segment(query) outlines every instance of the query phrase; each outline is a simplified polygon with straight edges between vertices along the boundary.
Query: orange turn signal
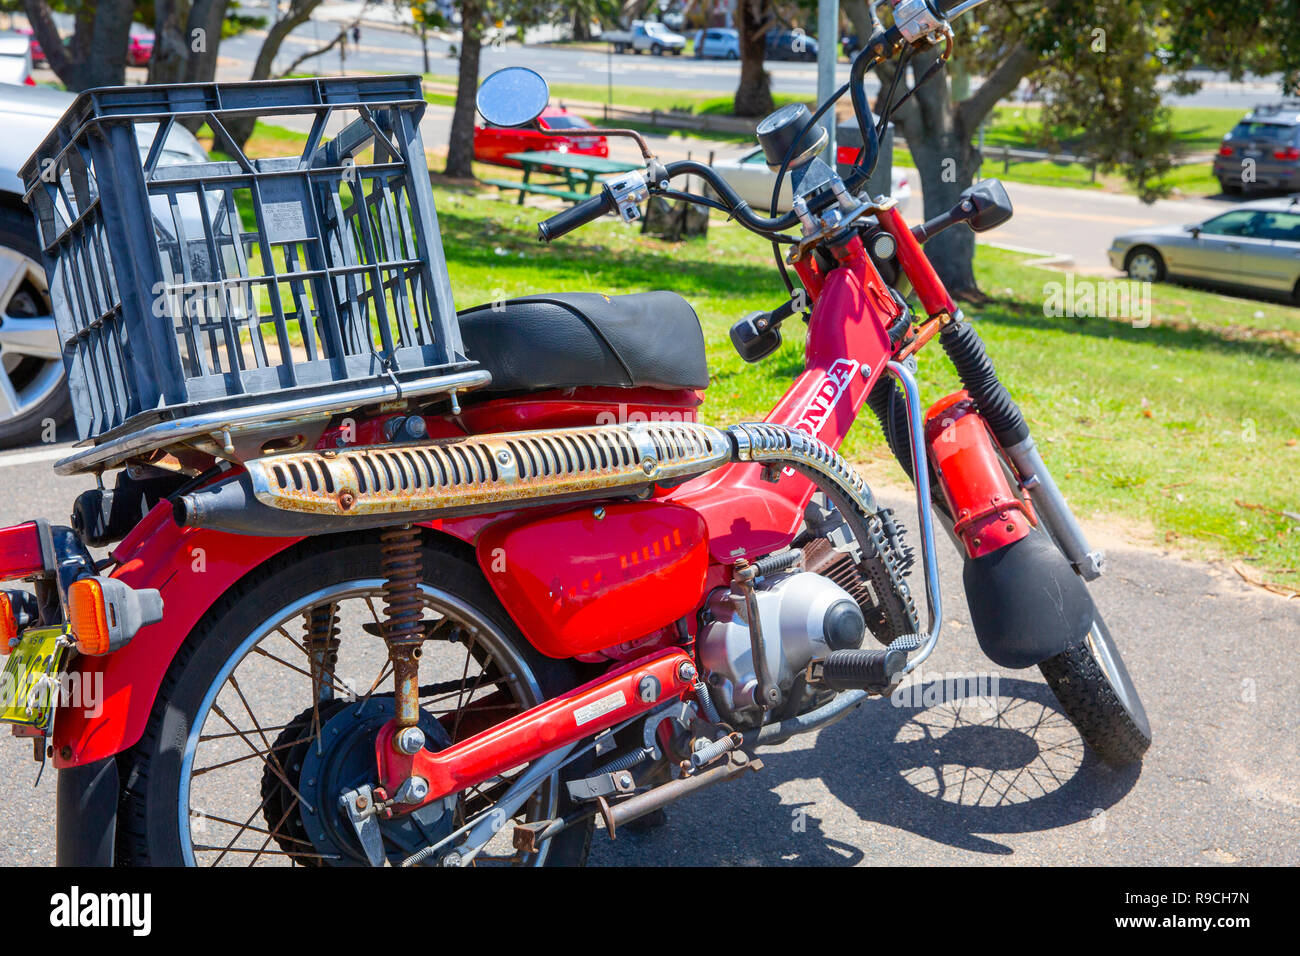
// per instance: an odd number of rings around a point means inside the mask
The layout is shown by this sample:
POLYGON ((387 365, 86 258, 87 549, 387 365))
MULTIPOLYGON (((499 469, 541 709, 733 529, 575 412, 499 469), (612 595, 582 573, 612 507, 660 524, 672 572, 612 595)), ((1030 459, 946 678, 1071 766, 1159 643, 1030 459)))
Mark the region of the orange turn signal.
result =
POLYGON ((0 592, 0 655, 9 655, 12 650, 11 642, 18 637, 17 623, 12 603, 7 593, 0 592))
POLYGON ((69 625, 79 651, 90 656, 108 653, 111 648, 111 637, 108 619, 108 613, 101 583, 97 578, 87 577, 76 581, 69 586, 67 594, 69 625))

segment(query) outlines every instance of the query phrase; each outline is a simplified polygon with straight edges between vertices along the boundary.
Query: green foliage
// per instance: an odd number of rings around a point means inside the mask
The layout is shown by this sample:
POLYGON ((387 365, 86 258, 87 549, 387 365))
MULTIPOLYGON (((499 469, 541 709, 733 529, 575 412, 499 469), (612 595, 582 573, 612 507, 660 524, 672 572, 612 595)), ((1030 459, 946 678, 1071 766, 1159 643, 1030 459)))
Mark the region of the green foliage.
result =
MULTIPOLYGON (((1300 465, 1300 415, 1292 398, 1300 361, 1300 310, 1160 283, 1153 288, 1151 327, 1141 328, 1117 319, 1053 317, 1044 314, 1045 283, 1062 280, 1062 273, 1026 266, 1012 253, 980 245, 974 268, 990 300, 966 310, 977 324, 1002 377, 1029 418, 1039 445, 1078 514, 1120 516, 1159 545, 1244 559, 1271 581, 1295 586, 1300 560, 1300 530, 1281 512, 1295 509, 1295 474, 1300 465)), ((436 197, 456 302, 462 308, 497 297, 597 288, 612 294, 671 287, 692 302, 704 326, 711 382, 702 411, 704 420, 721 424, 763 415, 803 366, 804 325, 787 322, 783 347, 760 364, 746 365, 727 339, 729 325, 749 310, 768 309, 783 296, 765 243, 715 216, 707 239, 668 245, 615 222, 599 222, 544 248, 536 242, 536 221, 553 211, 476 198, 462 191, 438 187, 436 197)), ((869 414, 854 428, 843 450, 855 461, 866 462, 871 481, 903 482, 869 414)), ((921 354, 919 376, 927 403, 960 386, 937 346, 921 354)))
MULTIPOLYGON (((1139 195, 1148 200, 1162 196, 1178 178, 1170 161, 1181 134, 1162 98, 1166 81, 1177 93, 1195 90, 1199 81, 1187 72, 1195 65, 1226 70, 1237 78, 1246 72, 1281 75, 1283 89, 1294 89, 1300 80, 1300 0, 1262 0, 1249 4, 1226 4, 1219 0, 1001 0, 981 6, 955 23, 957 61, 969 75, 1004 80, 1008 91, 1023 77, 1029 77, 1046 105, 1041 114, 1041 141, 1059 146, 1058 131, 1069 130, 1069 151, 1096 157, 1103 172, 1120 172, 1139 195)), ((952 108, 965 114, 971 134, 994 104, 978 88, 968 100, 952 108)))

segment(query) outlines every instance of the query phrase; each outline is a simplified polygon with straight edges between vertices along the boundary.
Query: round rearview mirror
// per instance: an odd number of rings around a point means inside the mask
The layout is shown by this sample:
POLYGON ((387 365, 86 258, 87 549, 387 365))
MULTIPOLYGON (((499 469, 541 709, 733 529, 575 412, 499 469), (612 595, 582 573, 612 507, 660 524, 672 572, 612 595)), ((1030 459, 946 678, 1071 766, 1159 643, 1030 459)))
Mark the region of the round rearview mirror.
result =
POLYGON ((504 68, 493 73, 482 82, 477 92, 476 105, 479 113, 488 124, 503 127, 519 127, 530 123, 540 116, 549 101, 549 88, 545 79, 535 71, 526 67, 515 66, 504 68))

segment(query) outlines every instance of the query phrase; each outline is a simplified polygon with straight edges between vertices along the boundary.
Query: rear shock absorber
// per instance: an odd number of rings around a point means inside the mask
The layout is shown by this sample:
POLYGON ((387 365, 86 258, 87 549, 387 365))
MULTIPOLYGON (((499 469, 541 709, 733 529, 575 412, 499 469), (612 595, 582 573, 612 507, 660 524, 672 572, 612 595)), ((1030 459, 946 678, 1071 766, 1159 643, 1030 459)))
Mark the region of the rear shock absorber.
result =
POLYGON ((383 593, 385 612, 384 636, 394 674, 396 718, 399 727, 418 727, 420 713, 419 700, 418 666, 424 634, 422 619, 424 606, 419 584, 422 571, 420 528, 408 524, 386 529, 381 533, 382 568, 385 578, 383 593))
POLYGON ((338 604, 331 603, 313 607, 308 614, 304 639, 304 647, 309 657, 314 698, 319 701, 333 700, 335 684, 334 672, 339 644, 338 604))

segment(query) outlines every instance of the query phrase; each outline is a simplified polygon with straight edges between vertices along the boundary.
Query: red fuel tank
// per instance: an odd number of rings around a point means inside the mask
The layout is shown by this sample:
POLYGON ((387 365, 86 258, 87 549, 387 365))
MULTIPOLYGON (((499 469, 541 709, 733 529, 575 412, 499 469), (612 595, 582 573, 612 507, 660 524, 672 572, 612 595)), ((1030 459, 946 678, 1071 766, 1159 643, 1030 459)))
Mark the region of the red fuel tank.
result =
POLYGON ((696 610, 702 600, 708 563, 707 535, 703 518, 691 508, 661 501, 584 506, 544 517, 526 516, 486 527, 476 542, 479 561, 497 596, 531 643, 546 655, 560 659, 586 654, 643 637, 696 610))

